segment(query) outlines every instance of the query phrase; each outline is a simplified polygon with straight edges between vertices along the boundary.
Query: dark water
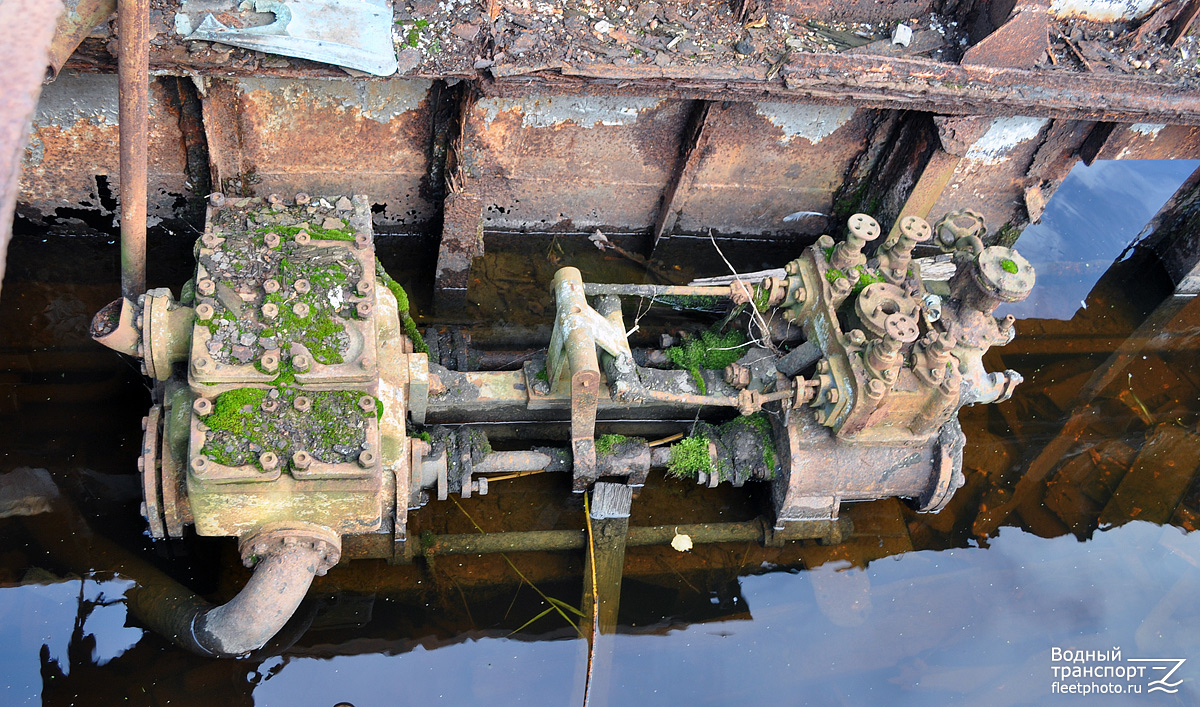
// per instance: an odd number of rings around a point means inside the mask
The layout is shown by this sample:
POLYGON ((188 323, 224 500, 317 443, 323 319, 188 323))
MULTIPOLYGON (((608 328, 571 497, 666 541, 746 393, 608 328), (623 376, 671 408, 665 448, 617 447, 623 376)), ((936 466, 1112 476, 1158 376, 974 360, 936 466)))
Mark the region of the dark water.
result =
MULTIPOLYGON (((1018 246, 1047 272, 1067 272, 1066 262, 1106 263, 1078 294, 1019 322, 1017 342, 989 354, 989 369, 1019 369, 1028 379, 1011 402, 963 410, 968 484, 941 515, 917 515, 895 499, 849 506, 855 532, 843 545, 797 544, 781 549, 739 544, 700 546, 685 555, 660 546, 628 549, 619 632, 596 639, 592 704, 1054 704, 1194 704, 1200 701, 1200 538, 1192 531, 1200 521, 1197 306, 1171 307, 1168 282, 1151 256, 1136 249, 1109 265, 1139 233, 1140 223, 1105 232, 1103 220, 1050 217, 1087 206, 1096 194, 1143 224, 1194 165, 1130 163, 1073 176, 1059 193, 1081 202, 1052 203, 1045 236, 1031 228, 1018 246), (1140 695, 1055 695, 1055 668, 1145 666, 1141 678, 1068 678, 1060 683, 1141 689, 1140 695), (1107 651, 1120 647, 1119 662, 1055 662, 1056 650, 1107 651), (1024 494, 993 535, 983 540, 977 530, 1014 492, 1024 494), (1177 693, 1147 692, 1169 658, 1187 659, 1169 679, 1177 693), (1094 374, 1109 370, 1112 384, 1080 398, 1094 374), (1020 477, 1045 466, 1044 482, 1018 487, 1020 477), (1066 427, 1063 453, 1045 457, 1066 427)), ((231 540, 194 538, 158 545, 144 537, 133 470, 148 393, 135 369, 85 337, 90 314, 117 295, 115 247, 105 238, 24 236, 14 240, 0 306, 0 470, 47 468, 82 519, 120 551, 96 553, 90 567, 64 566, 52 543, 93 541, 59 532, 81 518, 56 515, 0 519, 0 704, 242 705, 582 704, 589 650, 574 626, 553 612, 537 619, 547 605, 501 558, 443 556, 406 567, 356 560, 316 582, 293 644, 277 656, 217 662, 182 653, 126 616, 122 557, 138 557, 215 602, 231 597, 247 579, 231 540)), ((538 342, 553 311, 545 284, 558 266, 575 263, 592 280, 632 278, 637 267, 618 256, 562 239, 496 235, 490 255, 477 264, 466 321, 476 340, 502 348, 538 342)), ((563 479, 545 476, 496 483, 490 495, 461 505, 432 503, 413 515, 414 524, 437 532, 468 532, 467 512, 487 530, 578 527, 583 513, 563 479)), ((752 489, 702 489, 654 475, 634 506, 634 526, 749 519, 762 510, 763 493, 752 489)), ((577 606, 582 589, 582 560, 574 553, 511 554, 510 558, 539 591, 577 606)), ((381 256, 427 307, 429 242, 398 236, 381 245, 381 256)), ((657 267, 678 278, 720 273, 725 267, 707 239, 680 240, 657 267)), ((743 271, 778 265, 789 258, 789 247, 721 243, 725 255, 743 271)), ((187 271, 166 235, 151 284, 177 287, 187 271)), ((669 328, 676 314, 646 317, 646 331, 669 328)))

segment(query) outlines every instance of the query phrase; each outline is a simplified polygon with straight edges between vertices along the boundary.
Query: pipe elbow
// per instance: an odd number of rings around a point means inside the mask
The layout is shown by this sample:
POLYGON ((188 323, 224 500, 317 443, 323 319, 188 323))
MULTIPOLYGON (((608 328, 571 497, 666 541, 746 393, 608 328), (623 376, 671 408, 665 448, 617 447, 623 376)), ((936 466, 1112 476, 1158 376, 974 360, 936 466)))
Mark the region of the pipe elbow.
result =
POLYGON ((285 545, 258 560, 250 580, 237 596, 224 605, 206 608, 195 615, 192 621, 192 634, 198 646, 211 655, 219 657, 237 657, 261 648, 282 629, 303 601, 314 578, 326 564, 323 550, 308 544, 285 545))

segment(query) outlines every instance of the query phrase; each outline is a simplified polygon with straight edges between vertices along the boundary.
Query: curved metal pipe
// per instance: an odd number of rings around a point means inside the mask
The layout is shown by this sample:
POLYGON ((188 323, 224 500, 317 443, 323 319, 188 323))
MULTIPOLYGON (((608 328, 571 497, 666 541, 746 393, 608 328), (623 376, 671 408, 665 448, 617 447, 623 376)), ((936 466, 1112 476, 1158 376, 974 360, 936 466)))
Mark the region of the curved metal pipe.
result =
POLYGON ((203 656, 228 658, 239 657, 262 647, 282 629, 298 608, 322 562, 321 550, 304 543, 282 544, 261 556, 250 580, 238 595, 224 605, 213 605, 167 575, 154 565, 105 537, 94 533, 69 501, 62 499, 55 502, 57 512, 24 518, 25 525, 48 554, 65 567, 82 574, 98 569, 113 572, 136 583, 125 595, 127 610, 144 626, 181 648, 203 656))
POLYGON ((222 657, 236 657, 261 648, 284 627, 304 599, 323 558, 316 548, 303 545, 289 546, 260 559, 251 578, 239 594, 225 605, 208 607, 193 617, 191 633, 197 644, 209 654, 222 657))

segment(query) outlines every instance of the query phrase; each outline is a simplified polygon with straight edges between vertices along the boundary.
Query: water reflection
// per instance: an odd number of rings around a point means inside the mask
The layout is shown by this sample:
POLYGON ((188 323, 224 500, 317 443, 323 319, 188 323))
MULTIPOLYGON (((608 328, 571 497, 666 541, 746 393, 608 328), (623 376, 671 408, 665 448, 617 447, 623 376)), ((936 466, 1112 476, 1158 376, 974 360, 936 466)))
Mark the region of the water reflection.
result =
MULTIPOLYGON (((1016 368, 1029 378, 1011 403, 963 410, 968 484, 941 515, 919 516, 895 500, 850 506, 854 534, 842 545, 703 545, 684 555, 664 546, 627 549, 619 633, 597 638, 593 656, 593 704, 725 704, 746 700, 809 704, 1044 703, 1053 701, 1053 649, 1122 650, 1122 659, 1185 657, 1178 693, 1152 696, 1168 704, 1200 703, 1200 611, 1194 603, 1200 576, 1200 506, 1196 305, 1164 299, 1170 288, 1147 254, 1136 251, 1081 292, 1089 306, 1067 319, 1025 319, 1013 344, 990 353, 989 369, 1016 368)), ((126 615, 122 598, 133 590, 118 559, 97 556, 94 567, 65 567, 21 518, 0 519, 0 667, 4 704, 356 704, 581 704, 590 648, 574 627, 553 614, 536 619, 546 605, 499 557, 444 557, 407 567, 355 561, 315 583, 308 630, 281 653, 240 661, 214 661, 182 653, 126 615)), ((115 276, 99 283, 69 267, 95 253, 83 242, 17 240, 0 304, 0 472, 23 466, 45 467, 91 525, 129 552, 215 601, 230 597, 247 578, 229 541, 192 538, 183 543, 151 544, 143 537, 132 465, 145 404, 136 371, 86 339, 71 323, 111 298, 115 276)), ((757 513, 762 499, 751 489, 701 489, 656 475, 634 505, 634 525, 745 519, 757 513)), ((464 505, 482 523, 574 524, 580 508, 559 479, 515 479, 464 505)), ((520 571, 548 595, 576 603, 582 591, 582 562, 574 553, 513 554, 520 571)), ((542 291, 510 252, 480 264, 480 274, 501 273, 520 292, 542 291)), ((414 515, 414 522, 439 531, 465 522, 452 505, 434 503, 414 515)), ((1090 230, 1043 244, 1048 258, 1092 242, 1090 230)), ((595 272, 617 272, 628 265, 593 254, 595 272)), ((508 313, 533 300, 521 293, 504 301, 508 313)), ((1024 252, 1040 252, 1032 231, 1020 241, 1024 252)), ((1143 219, 1163 200, 1147 191, 1143 219)), ((1124 235, 1104 246, 1124 249, 1124 235)))
POLYGON ((1037 270, 1037 286, 1025 301, 1002 307, 997 315, 1011 313, 1018 318, 1071 319, 1084 304, 1086 296, 1112 263, 1124 253, 1142 234, 1143 228, 1155 213, 1176 191, 1200 164, 1197 160, 1147 161, 1142 160, 1095 161, 1090 167, 1081 162, 1076 163, 1047 206, 1040 222, 1027 228, 1019 239, 1019 250, 1037 270))

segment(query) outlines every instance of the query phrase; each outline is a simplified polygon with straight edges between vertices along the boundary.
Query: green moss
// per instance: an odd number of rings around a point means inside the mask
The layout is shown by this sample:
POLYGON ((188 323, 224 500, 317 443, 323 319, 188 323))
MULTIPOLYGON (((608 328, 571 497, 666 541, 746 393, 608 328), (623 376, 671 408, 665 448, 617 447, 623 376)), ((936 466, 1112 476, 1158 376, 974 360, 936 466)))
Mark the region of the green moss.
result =
POLYGON ((544 366, 539 369, 535 376, 536 379, 544 382, 549 383, 548 373, 544 366))
POLYGON ((836 247, 832 246, 824 249, 823 250, 826 262, 831 261, 832 255, 835 248, 836 247))
POLYGON ((407 431, 409 437, 419 439, 427 443, 431 443, 432 438, 429 432, 423 430, 417 431, 410 427, 407 431))
POLYGON ((840 269, 831 268, 826 271, 825 276, 827 280, 831 284, 837 280, 846 277, 846 274, 840 269))
POLYGON ((428 353, 428 347, 411 315, 409 298, 403 287, 390 276, 383 267, 380 261, 376 258, 376 271, 377 279, 392 292, 397 301, 400 320, 406 334, 412 342, 414 350, 419 353, 428 353))
POLYGON ((202 419, 208 430, 202 452, 216 463, 228 466, 258 465, 258 455, 265 451, 273 451, 284 461, 295 451, 303 449, 319 461, 326 463, 347 463, 353 461, 366 438, 366 417, 358 404, 362 395, 361 391, 304 391, 312 404, 307 412, 297 411, 293 404, 297 391, 285 388, 274 394, 279 407, 273 412, 262 411, 261 405, 271 392, 265 389, 241 388, 220 393, 213 403, 213 412, 202 419))
POLYGON ((204 423, 213 431, 225 431, 237 435, 246 435, 248 422, 252 413, 264 400, 268 391, 261 389, 243 388, 228 391, 219 395, 213 403, 213 412, 204 419, 204 423))
POLYGON ((662 295, 654 298, 654 301, 663 304, 682 310, 705 311, 714 311, 723 309, 727 302, 726 298, 708 295, 662 295))
POLYGON ((755 293, 753 301, 753 305, 757 311, 762 312, 766 310, 767 308, 770 296, 770 289, 761 285, 755 286, 755 293))
POLYGON ((1014 260, 1008 259, 1003 259, 1001 262, 1001 268, 1006 272, 1014 274, 1018 272, 1018 267, 1014 260))
POLYGON ((255 229, 255 233, 262 235, 273 232, 283 237, 294 239, 300 232, 307 232, 313 240, 354 241, 356 234, 346 219, 342 217, 343 228, 329 229, 314 224, 310 224, 304 227, 298 226, 268 226, 255 229))
POLYGON ((871 284, 884 282, 884 278, 880 275, 861 265, 851 268, 850 275, 853 276, 857 275, 855 283, 852 288, 852 292, 858 292, 871 284))
POLYGON ((739 331, 733 330, 720 334, 707 330, 700 333, 699 337, 693 337, 685 334, 683 340, 679 345, 668 348, 665 353, 676 367, 690 372, 702 394, 707 394, 707 387, 699 369, 722 369, 740 358, 744 352, 745 336, 739 331))
POLYGON ((776 471, 776 450, 770 422, 764 413, 759 412, 752 415, 739 417, 721 426, 722 433, 728 428, 746 427, 751 428, 758 438, 763 449, 762 461, 768 472, 767 479, 774 479, 776 471))
POLYGON ((709 441, 707 437, 696 435, 684 439, 671 446, 667 470, 668 474, 677 478, 688 479, 695 479, 701 473, 709 474, 713 471, 712 461, 709 452, 709 441))
POLYGON ((595 448, 597 456, 608 456, 612 454, 616 447, 629 439, 625 436, 614 434, 605 434, 595 439, 595 448))

